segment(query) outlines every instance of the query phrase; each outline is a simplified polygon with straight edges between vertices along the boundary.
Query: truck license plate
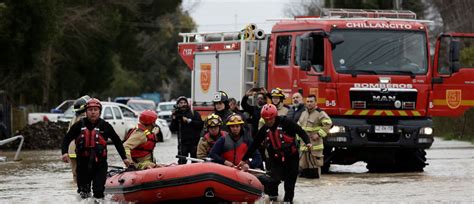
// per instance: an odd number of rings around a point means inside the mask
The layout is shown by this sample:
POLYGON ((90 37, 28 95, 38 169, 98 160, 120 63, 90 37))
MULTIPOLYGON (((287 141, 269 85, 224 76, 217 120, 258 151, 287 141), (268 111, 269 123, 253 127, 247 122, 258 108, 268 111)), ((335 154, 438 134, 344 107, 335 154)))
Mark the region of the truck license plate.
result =
POLYGON ((394 131, 393 126, 375 126, 375 133, 393 133, 394 131))

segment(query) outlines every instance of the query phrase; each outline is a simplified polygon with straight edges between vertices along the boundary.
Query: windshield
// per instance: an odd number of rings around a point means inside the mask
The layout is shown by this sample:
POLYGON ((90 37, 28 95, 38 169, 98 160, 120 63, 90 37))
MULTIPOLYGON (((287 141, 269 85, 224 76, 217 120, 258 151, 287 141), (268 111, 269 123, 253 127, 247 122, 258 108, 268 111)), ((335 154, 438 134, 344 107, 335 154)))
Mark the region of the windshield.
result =
POLYGON ((174 104, 162 104, 160 105, 159 106, 160 110, 163 111, 170 111, 174 109, 174 104))
POLYGON ((362 30, 344 30, 333 30, 331 34, 339 34, 343 36, 344 42, 337 45, 333 51, 333 60, 334 66, 337 72, 341 73, 360 74, 396 74, 403 75, 426 74, 427 70, 427 54, 425 34, 423 32, 405 31, 362 30))
POLYGON ((155 109, 155 106, 153 104, 139 103, 129 103, 128 106, 132 108, 132 109, 136 111, 153 110, 155 109))

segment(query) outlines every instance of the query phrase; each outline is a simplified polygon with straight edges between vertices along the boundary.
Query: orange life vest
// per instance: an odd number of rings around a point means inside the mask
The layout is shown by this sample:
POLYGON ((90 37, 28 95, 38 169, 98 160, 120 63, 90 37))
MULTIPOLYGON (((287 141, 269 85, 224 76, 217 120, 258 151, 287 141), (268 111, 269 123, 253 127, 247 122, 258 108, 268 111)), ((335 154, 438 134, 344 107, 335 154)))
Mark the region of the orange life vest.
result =
POLYGON ((102 121, 99 121, 99 123, 94 129, 90 130, 86 127, 83 118, 82 123, 81 132, 79 136, 75 139, 76 147, 76 154, 81 157, 85 157, 94 156, 96 161, 96 162, 103 158, 106 158, 107 154, 107 143, 105 139, 100 132, 99 126, 102 121))
POLYGON ((250 140, 245 134, 243 135, 236 141, 233 140, 231 135, 229 134, 225 136, 225 140, 222 153, 221 155, 224 160, 231 161, 234 165, 238 165, 247 151, 250 145, 250 140))
POLYGON ((290 155, 297 153, 296 143, 295 142, 295 138, 289 136, 282 130, 281 126, 278 126, 274 133, 269 129, 267 129, 266 141, 269 146, 270 144, 274 151, 274 158, 280 158, 283 162, 285 159, 285 155, 289 156, 290 155))
POLYGON ((127 135, 124 141, 126 141, 131 135, 135 130, 140 129, 145 135, 147 139, 146 143, 141 144, 135 148, 131 150, 131 155, 132 159, 141 158, 153 153, 153 151, 156 145, 157 139, 156 141, 156 136, 143 125, 142 124, 138 124, 136 128, 132 129, 127 135))

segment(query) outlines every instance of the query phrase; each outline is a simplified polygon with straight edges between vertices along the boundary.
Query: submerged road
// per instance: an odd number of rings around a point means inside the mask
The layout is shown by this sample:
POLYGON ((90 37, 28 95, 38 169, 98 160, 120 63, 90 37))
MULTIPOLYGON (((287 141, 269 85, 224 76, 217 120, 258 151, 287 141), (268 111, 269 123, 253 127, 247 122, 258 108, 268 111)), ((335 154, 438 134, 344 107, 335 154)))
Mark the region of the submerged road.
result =
MULTIPOLYGON (((474 145, 467 142, 451 141, 445 141, 437 137, 432 147, 427 152, 428 165, 424 172, 410 173, 386 173, 382 174, 368 173, 363 161, 349 166, 335 165, 331 166, 331 174, 323 175, 321 179, 312 180, 298 177, 295 193, 295 203, 365 203, 369 202, 424 203, 446 202, 451 203, 474 203, 474 145)), ((42 150, 40 151, 23 151, 20 156, 23 160, 19 162, 8 161, 0 163, 0 203, 92 203, 92 200, 84 201, 78 199, 70 171, 69 164, 65 164, 60 161, 60 150, 42 150)), ((159 143, 155 151, 155 155, 160 163, 169 163, 178 161, 173 157, 177 154, 176 137, 172 138, 164 143, 159 143)), ((113 145, 109 145, 109 165, 122 165, 113 145)), ((14 151, 4 151, 0 150, 0 156, 6 156, 11 160, 14 156, 14 151)), ((284 194, 283 185, 280 185, 280 201, 284 194)), ((268 199, 262 198, 261 203, 268 199)), ((112 201, 106 200, 106 204, 112 201)))

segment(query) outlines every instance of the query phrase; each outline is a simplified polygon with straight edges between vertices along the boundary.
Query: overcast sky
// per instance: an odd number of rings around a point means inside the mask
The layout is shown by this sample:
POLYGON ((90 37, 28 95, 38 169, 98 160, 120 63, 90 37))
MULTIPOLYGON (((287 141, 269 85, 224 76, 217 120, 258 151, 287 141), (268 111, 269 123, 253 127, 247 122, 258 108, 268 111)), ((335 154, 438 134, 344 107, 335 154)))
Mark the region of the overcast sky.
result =
POLYGON ((287 3, 296 0, 183 0, 183 8, 189 10, 190 14, 198 26, 198 32, 211 32, 216 31, 220 32, 225 31, 235 31, 243 29, 248 23, 255 23, 260 28, 264 29, 266 33, 269 33, 274 22, 265 21, 266 19, 285 18, 283 11, 284 8, 287 3))

